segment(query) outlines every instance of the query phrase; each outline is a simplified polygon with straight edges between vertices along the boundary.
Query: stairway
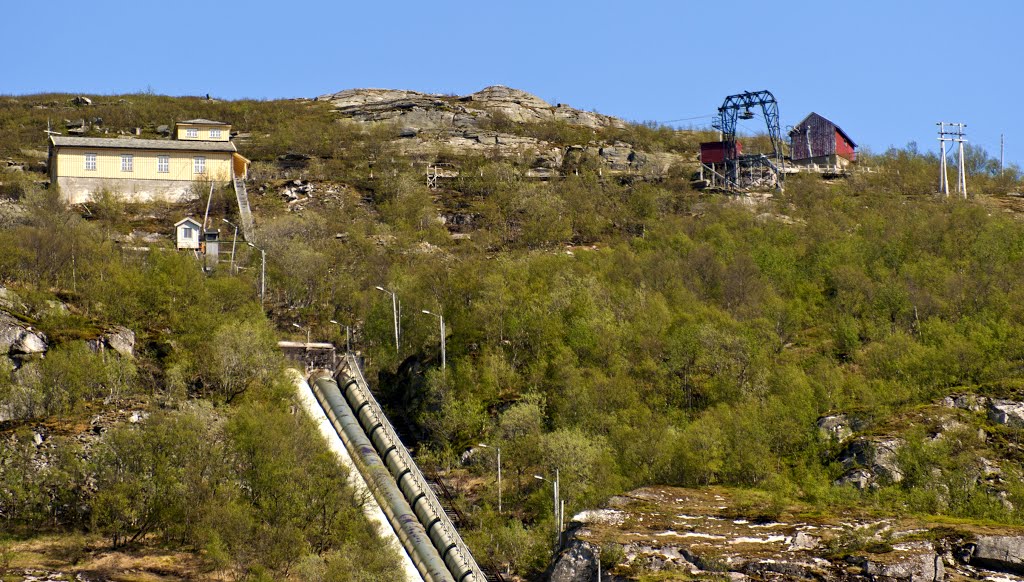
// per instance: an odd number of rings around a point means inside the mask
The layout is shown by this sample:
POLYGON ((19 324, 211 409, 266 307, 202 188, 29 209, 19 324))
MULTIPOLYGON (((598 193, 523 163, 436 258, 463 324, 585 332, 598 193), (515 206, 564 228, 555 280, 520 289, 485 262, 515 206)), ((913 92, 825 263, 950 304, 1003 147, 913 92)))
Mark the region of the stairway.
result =
POLYGON ((246 189, 244 178, 236 176, 233 182, 237 200, 239 213, 244 239, 248 242, 253 242, 254 228, 253 220, 246 189))

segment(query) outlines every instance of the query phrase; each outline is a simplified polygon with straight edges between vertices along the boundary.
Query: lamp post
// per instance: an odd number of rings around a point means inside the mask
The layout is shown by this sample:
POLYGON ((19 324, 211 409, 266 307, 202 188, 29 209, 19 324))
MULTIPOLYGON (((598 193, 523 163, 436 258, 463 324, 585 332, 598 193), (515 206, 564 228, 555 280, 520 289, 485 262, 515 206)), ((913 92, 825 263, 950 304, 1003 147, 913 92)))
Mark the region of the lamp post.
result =
MULTIPOLYGON (((500 515, 502 512, 502 483, 501 460, 501 446, 496 447, 497 457, 497 476, 498 498, 498 509, 500 515)), ((493 448, 486 444, 480 443, 477 445, 483 448, 493 448)))
POLYGON ((235 272, 235 254, 237 239, 238 226, 233 223, 225 218, 222 218, 223 221, 233 227, 234 227, 234 231, 232 243, 230 270, 233 275, 235 272))
POLYGON ((446 369, 446 329, 443 317, 442 315, 433 313, 427 310, 422 310, 422 313, 434 316, 438 318, 440 323, 441 348, 442 370, 446 369))
MULTIPOLYGON (((350 332, 350 328, 348 325, 344 325, 346 333, 346 351, 351 352, 350 332)), ((338 326, 342 328, 342 324, 335 320, 331 319, 329 322, 338 326)))
POLYGON ((265 267, 266 263, 265 258, 265 250, 257 246, 251 242, 247 242, 247 245, 260 251, 261 255, 261 278, 260 276, 261 283, 260 290, 261 306, 264 302, 265 298, 266 278, 265 267))
POLYGON ((306 340, 307 347, 311 340, 310 337, 310 329, 293 322, 292 325, 293 326, 301 330, 307 331, 306 332, 307 336, 307 340, 307 342, 306 340))
POLYGON ((560 485, 559 470, 555 469, 555 480, 552 482, 548 479, 540 475, 534 475, 534 478, 543 481, 550 482, 553 484, 554 506, 554 513, 556 533, 556 552, 561 545, 561 537, 563 521, 564 503, 560 499, 560 485))
POLYGON ((375 288, 390 295, 392 299, 394 326, 396 353, 399 353, 399 315, 397 297, 395 293, 381 286, 376 286, 375 288))

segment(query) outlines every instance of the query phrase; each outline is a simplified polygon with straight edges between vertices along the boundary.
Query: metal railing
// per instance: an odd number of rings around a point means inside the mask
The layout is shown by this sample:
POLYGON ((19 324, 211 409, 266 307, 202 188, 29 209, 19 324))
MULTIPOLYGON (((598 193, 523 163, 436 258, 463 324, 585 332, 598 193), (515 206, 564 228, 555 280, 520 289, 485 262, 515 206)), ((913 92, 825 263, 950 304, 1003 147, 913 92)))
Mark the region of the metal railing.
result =
POLYGON ((426 499, 432 510, 438 518, 438 523, 449 539, 455 542, 455 550, 464 563, 468 564, 472 571, 475 581, 483 582, 487 579, 469 549, 465 544, 444 508, 405 446, 398 437, 393 427, 386 417, 372 393, 354 355, 350 352, 345 355, 344 362, 339 372, 347 370, 350 378, 355 380, 357 386, 368 404, 368 411, 374 422, 383 428, 383 438, 392 446, 408 469, 411 476, 419 490, 424 492, 426 499))

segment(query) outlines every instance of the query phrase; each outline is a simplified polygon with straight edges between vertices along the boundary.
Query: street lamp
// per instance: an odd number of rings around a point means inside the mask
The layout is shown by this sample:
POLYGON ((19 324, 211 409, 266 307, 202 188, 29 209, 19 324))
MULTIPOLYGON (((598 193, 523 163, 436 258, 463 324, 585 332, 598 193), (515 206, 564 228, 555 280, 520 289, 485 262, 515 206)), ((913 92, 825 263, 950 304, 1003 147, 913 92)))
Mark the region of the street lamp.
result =
POLYGON ((293 326, 301 330, 302 330, 306 331, 307 335, 307 340, 306 344, 308 345, 310 342, 310 329, 293 322, 292 325, 293 326))
MULTIPOLYGON (((346 351, 351 352, 350 332, 350 328, 348 325, 344 325, 346 333, 346 351)), ((343 325, 337 321, 332 319, 328 321, 340 327, 343 325)))
POLYGON ((231 257, 230 269, 233 275, 235 272, 235 254, 237 239, 238 226, 233 223, 225 218, 222 218, 222 221, 234 227, 234 231, 232 244, 231 257))
POLYGON ((443 315, 433 313, 427 310, 422 310, 422 313, 434 316, 438 318, 440 323, 441 348, 442 370, 444 370, 446 366, 446 330, 443 315))
POLYGON ((399 351, 399 315, 397 297, 395 293, 381 286, 376 286, 375 288, 390 295, 392 299, 393 314, 394 322, 394 328, 396 352, 397 354, 399 351))
POLYGON ((564 517, 564 501, 560 501, 560 484, 559 469, 555 470, 555 480, 552 482, 548 479, 540 475, 534 475, 534 478, 542 481, 551 482, 553 486, 554 504, 554 512, 556 532, 556 550, 561 547, 561 536, 564 517))
POLYGON ((261 305, 264 303, 265 295, 266 281, 265 264, 266 266, 265 255, 265 249, 258 247, 251 242, 247 242, 247 245, 260 251, 261 255, 261 285, 260 289, 261 305))
MULTIPOLYGON (((501 446, 496 447, 497 457, 497 476, 498 498, 498 509, 500 515, 502 512, 502 484, 501 461, 501 446)), ((478 446, 485 448, 491 448, 487 444, 479 443, 478 446)))

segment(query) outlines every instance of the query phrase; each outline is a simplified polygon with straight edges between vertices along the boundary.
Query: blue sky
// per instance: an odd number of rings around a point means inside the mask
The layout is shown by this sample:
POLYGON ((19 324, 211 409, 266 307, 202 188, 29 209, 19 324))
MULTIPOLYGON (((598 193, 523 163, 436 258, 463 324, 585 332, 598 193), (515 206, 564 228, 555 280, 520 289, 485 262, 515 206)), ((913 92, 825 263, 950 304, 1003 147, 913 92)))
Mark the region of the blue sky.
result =
MULTIPOLYGON (((967 122, 968 139, 998 157, 1000 133, 1006 134, 1006 162, 1024 163, 1024 116, 1010 98, 1021 92, 1021 33, 1024 4, 1008 0, 946 1, 751 2, 746 0, 664 1, 489 1, 369 2, 294 0, 287 2, 176 1, 139 3, 51 0, 44 5, 20 1, 4 7, 0 95, 56 91, 107 94, 149 90, 170 95, 207 94, 223 98, 309 97, 353 87, 399 88, 462 95, 495 83, 531 91, 542 98, 637 121, 662 121, 712 115, 725 96, 747 90, 770 89, 778 98, 783 126, 797 123, 812 110, 841 125, 859 144, 878 152, 916 140, 922 150, 937 150, 935 121, 967 122)), ((706 117, 681 123, 704 124, 706 117)), ((745 124, 758 130, 757 119, 745 124)))

